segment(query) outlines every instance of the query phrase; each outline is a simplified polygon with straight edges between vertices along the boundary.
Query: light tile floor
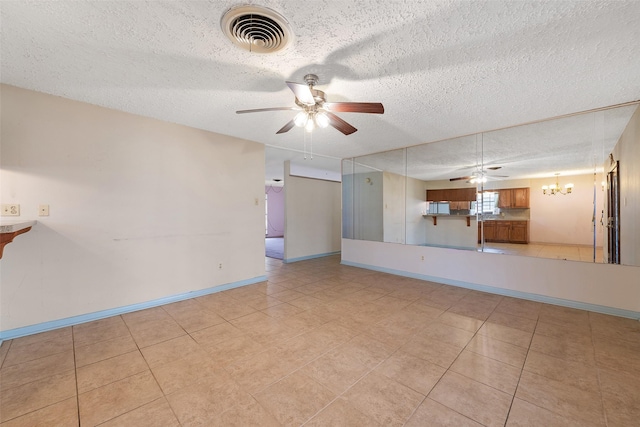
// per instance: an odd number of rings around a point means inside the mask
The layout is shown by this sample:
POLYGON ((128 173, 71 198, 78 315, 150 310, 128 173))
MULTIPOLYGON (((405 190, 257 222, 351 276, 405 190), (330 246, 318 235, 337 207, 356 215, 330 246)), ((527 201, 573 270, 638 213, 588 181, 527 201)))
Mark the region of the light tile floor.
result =
MULTIPOLYGON (((489 252, 516 255, 576 261, 589 262, 594 262, 593 246, 585 245, 571 245, 540 243, 518 244, 489 242, 485 244, 485 251, 489 252)), ((604 263, 603 247, 596 247, 595 262, 604 263)))
POLYGON ((640 325, 637 321, 473 291, 340 265, 338 256, 289 264, 266 259, 269 281, 211 295, 5 342, 0 348, 0 422, 2 427, 29 426, 301 426, 438 426, 637 426, 640 419, 640 325))

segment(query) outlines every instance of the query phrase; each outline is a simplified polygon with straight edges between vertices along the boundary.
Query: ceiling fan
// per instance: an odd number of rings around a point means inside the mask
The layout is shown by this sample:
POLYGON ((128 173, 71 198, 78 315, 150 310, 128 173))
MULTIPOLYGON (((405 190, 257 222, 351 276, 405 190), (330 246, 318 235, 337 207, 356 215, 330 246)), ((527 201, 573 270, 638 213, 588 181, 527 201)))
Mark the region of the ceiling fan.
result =
POLYGON ((279 134, 287 132, 295 126, 303 127, 310 132, 316 127, 324 128, 330 125, 345 135, 349 135, 357 131, 357 129, 333 113, 340 112, 347 112, 384 114, 384 106, 380 103, 346 102, 326 102, 325 92, 313 88, 319 81, 317 74, 306 74, 304 78, 306 84, 286 81, 287 85, 295 95, 295 103, 298 107, 279 107, 243 110, 236 111, 237 114, 271 111, 286 110, 300 111, 297 115, 275 133, 279 134))
MULTIPOLYGON (((468 176, 464 176, 452 178, 450 178, 450 181, 455 181, 464 180, 470 183, 478 183, 483 182, 481 183, 487 182, 487 178, 506 178, 509 176, 501 175, 490 175, 483 169, 478 168, 476 173, 468 176)), ((485 169, 494 171, 502 168, 502 166, 493 166, 485 168, 485 169)))

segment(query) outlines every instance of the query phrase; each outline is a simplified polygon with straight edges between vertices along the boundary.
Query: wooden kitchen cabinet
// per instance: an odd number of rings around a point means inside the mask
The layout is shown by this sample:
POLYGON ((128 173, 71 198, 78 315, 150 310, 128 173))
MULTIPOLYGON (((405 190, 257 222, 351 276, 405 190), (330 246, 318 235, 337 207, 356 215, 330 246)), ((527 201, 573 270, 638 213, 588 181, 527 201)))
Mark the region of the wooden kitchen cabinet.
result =
POLYGON ((529 208, 530 206, 529 188, 516 188, 512 190, 512 207, 517 208, 529 208))
POLYGON ((476 187, 471 187, 473 188, 469 188, 453 189, 449 190, 449 196, 451 201, 468 202, 475 201, 477 197, 476 194, 476 187))
POLYGON ((485 221, 483 222, 478 222, 479 232, 478 241, 481 242, 482 234, 481 228, 484 224, 484 235, 485 241, 495 241, 496 231, 496 221, 485 221))
POLYGON ((498 191, 499 195, 498 200, 498 207, 502 209, 507 208, 511 208, 511 201, 512 199, 511 194, 511 189, 503 189, 498 191))
POLYGON ((472 187, 472 188, 441 189, 427 190, 426 193, 426 201, 435 202, 447 201, 452 202, 470 202, 476 200, 476 189, 472 187))
POLYGON ((500 242, 510 242, 510 237, 511 221, 496 221, 496 226, 495 241, 500 242))
POLYGON ((511 225, 509 239, 509 243, 528 243, 529 240, 528 235, 528 221, 511 221, 511 225))
POLYGON ((446 201, 445 196, 445 190, 439 189, 435 189, 437 190, 427 190, 426 193, 426 201, 433 202, 437 202, 446 201))
POLYGON ((479 223, 478 240, 481 243, 481 232, 480 228, 481 224, 484 224, 484 234, 485 242, 518 243, 529 243, 529 238, 528 233, 529 225, 529 221, 512 221, 490 220, 479 223))
POLYGON ((497 192, 499 192, 498 207, 501 208, 529 208, 529 188, 515 188, 511 189, 502 189, 497 192))

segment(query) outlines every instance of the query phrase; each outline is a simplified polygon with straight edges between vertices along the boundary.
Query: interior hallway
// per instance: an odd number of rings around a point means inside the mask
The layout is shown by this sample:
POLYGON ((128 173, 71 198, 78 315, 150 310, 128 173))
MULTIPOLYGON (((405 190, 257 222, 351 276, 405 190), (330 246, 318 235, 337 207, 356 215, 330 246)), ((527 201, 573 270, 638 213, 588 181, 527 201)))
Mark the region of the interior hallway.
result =
POLYGON ((0 422, 2 427, 32 425, 81 426, 251 426, 370 426, 389 425, 524 426, 528 425, 633 426, 640 417, 640 325, 638 321, 500 296, 339 265, 339 255, 289 264, 266 258, 269 281, 172 304, 4 342, 0 348, 0 422))

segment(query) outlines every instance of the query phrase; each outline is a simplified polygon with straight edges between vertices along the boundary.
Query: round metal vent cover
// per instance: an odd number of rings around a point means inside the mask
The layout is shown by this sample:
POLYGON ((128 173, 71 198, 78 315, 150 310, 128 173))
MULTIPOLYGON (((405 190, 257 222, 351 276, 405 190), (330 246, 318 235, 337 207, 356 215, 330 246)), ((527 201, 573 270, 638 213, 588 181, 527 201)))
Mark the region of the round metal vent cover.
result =
POLYGON ((272 53, 283 49, 291 42, 292 34, 288 21, 278 13, 270 9, 251 5, 234 7, 225 13, 221 20, 221 27, 226 36, 236 45, 251 52, 262 53, 272 53))

